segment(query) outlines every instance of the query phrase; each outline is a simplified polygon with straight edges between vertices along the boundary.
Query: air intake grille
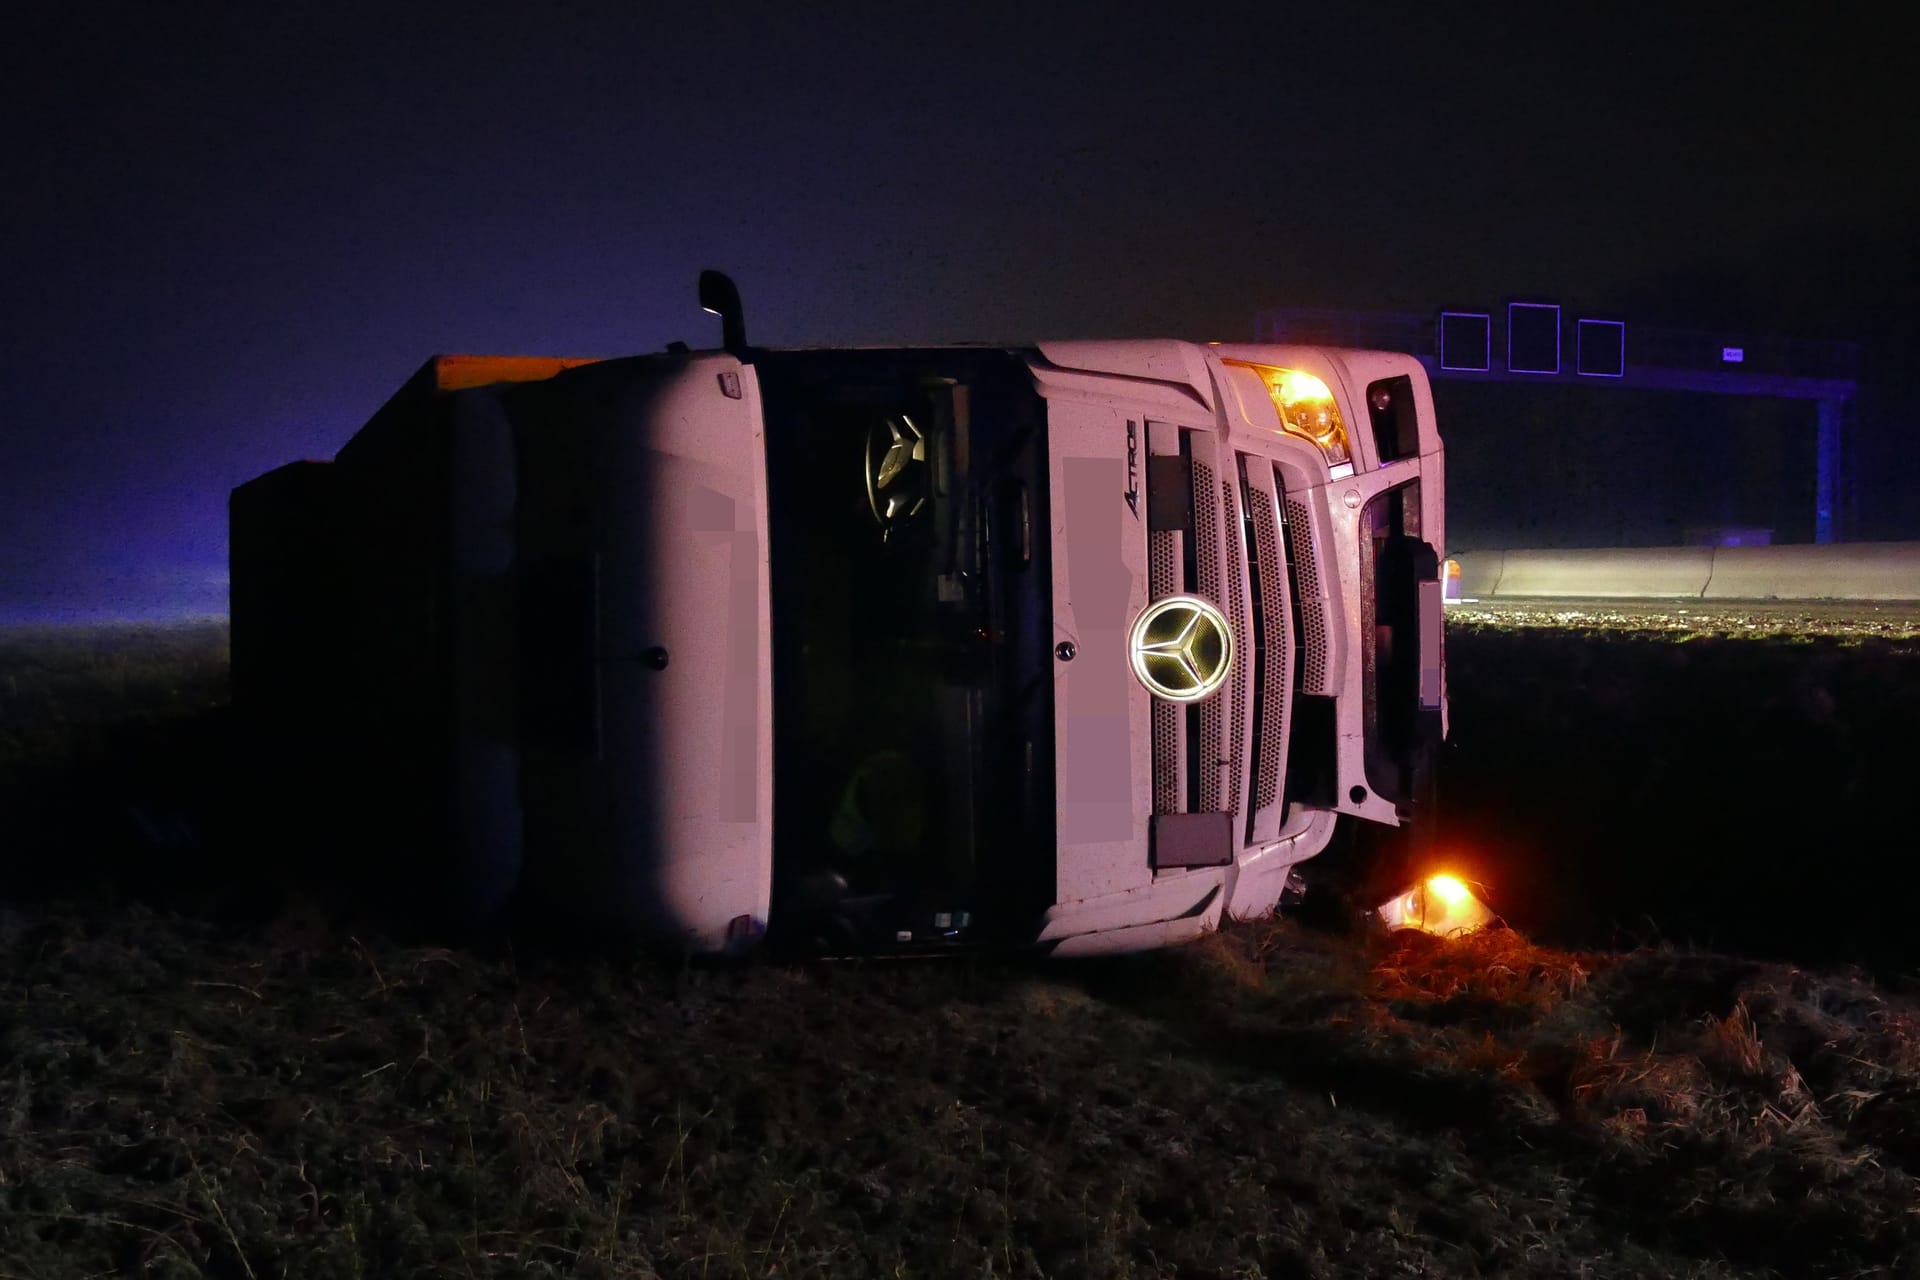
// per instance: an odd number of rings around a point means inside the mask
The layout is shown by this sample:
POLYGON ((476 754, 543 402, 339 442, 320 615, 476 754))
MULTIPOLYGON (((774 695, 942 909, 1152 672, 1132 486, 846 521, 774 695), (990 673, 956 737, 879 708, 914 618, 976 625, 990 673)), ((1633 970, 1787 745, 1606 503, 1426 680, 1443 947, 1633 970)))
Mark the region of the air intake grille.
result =
POLYGON ((1279 588, 1284 577, 1283 545, 1272 503, 1263 493, 1253 492, 1252 512, 1259 580, 1263 585, 1264 669, 1261 693, 1261 741, 1257 746, 1253 809, 1262 811, 1277 802, 1280 794, 1280 766, 1285 747, 1285 716, 1288 681, 1284 678, 1292 657, 1286 609, 1279 588))
POLYGON ((1224 586, 1228 596, 1222 601, 1231 629, 1236 657, 1230 678, 1230 736, 1225 754, 1228 764, 1221 782, 1220 809, 1239 812, 1244 764, 1243 757, 1247 708, 1247 673, 1254 658, 1245 606, 1244 579, 1241 560, 1244 538, 1235 488, 1233 482, 1223 482, 1221 486, 1227 535, 1224 541, 1226 568, 1224 586))
MULTIPOLYGON (((1197 592, 1204 598, 1218 604, 1222 602, 1220 570, 1219 530, 1216 522, 1209 518, 1204 507, 1196 502, 1195 523, 1197 577, 1197 592)), ((1193 490, 1197 495, 1211 492, 1215 483, 1213 469, 1197 458, 1192 461, 1193 490)))
MULTIPOLYGON (((1152 704, 1152 731, 1154 812, 1164 814, 1180 812, 1181 781, 1178 768, 1179 712, 1175 704, 1155 698, 1152 704)), ((1149 587, 1151 599, 1157 600, 1176 593, 1179 587, 1178 566, 1175 550, 1175 534, 1169 530, 1154 530, 1149 533, 1149 587)))
POLYGON ((1180 812, 1180 782, 1177 769, 1178 710, 1175 704, 1155 698, 1152 707, 1154 813, 1166 814, 1180 812))
MULTIPOLYGON (((1205 811, 1221 811, 1221 772, 1218 766, 1224 741, 1224 731, 1221 699, 1216 693, 1198 706, 1198 731, 1189 748, 1197 765, 1198 783, 1195 808, 1205 811)), ((1203 502, 1195 502, 1195 539, 1198 595, 1218 605, 1222 604, 1219 524, 1203 502)), ((1214 492, 1215 478, 1211 467, 1196 458, 1192 462, 1193 491, 1198 496, 1214 492)))
POLYGON ((1149 533, 1149 586, 1151 599, 1158 600, 1176 592, 1178 584, 1176 571, 1177 567, 1174 544, 1175 534, 1168 530, 1156 530, 1149 533))
POLYGON ((1292 572, 1300 613, 1302 666, 1296 677, 1299 691, 1309 694, 1326 694, 1332 692, 1327 683, 1327 638, 1326 605, 1317 570, 1317 554, 1308 510, 1304 503, 1290 497, 1285 500, 1286 520, 1291 534, 1292 572))

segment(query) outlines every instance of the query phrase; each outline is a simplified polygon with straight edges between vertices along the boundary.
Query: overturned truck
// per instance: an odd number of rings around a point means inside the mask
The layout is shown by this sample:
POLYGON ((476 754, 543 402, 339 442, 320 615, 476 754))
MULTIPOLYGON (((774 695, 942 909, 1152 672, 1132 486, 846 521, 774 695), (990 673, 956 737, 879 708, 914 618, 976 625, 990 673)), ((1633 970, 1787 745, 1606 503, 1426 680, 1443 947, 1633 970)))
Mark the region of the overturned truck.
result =
POLYGON ((481 920, 523 901, 694 952, 739 949, 766 938, 839 951, 1037 945, 1063 955, 1155 948, 1275 907, 1295 866, 1327 848, 1339 823, 1403 824, 1418 816, 1446 716, 1441 621, 1442 453, 1424 369, 1402 353, 1161 341, 1057 341, 1028 347, 772 350, 748 347, 731 284, 710 274, 701 293, 726 322, 724 348, 601 360, 441 357, 428 361, 330 461, 291 463, 235 489, 230 504, 233 688, 263 800, 313 856, 459 920, 481 920))

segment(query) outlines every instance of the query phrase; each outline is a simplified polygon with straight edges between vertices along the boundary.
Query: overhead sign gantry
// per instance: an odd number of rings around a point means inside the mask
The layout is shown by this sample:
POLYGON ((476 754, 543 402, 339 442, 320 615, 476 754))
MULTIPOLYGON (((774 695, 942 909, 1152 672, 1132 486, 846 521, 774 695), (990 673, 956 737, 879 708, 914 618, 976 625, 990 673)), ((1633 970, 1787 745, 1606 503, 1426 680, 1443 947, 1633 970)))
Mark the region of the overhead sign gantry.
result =
POLYGON ((1576 315, 1569 319, 1559 302, 1533 299, 1508 301, 1502 310, 1444 309, 1430 314, 1281 308, 1264 311, 1254 321, 1257 342, 1295 342, 1404 351, 1417 355, 1432 378, 1482 382, 1569 383, 1811 401, 1817 413, 1815 540, 1820 544, 1846 540, 1853 504, 1853 434, 1859 354, 1856 344, 1792 339, 1759 338, 1632 325, 1615 317, 1576 315))

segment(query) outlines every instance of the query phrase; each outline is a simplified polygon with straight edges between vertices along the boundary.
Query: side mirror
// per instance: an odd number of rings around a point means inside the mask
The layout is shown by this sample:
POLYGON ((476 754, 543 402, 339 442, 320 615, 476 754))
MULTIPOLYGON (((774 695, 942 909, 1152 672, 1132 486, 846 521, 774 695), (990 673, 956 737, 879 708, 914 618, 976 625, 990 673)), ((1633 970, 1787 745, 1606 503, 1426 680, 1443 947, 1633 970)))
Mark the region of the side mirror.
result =
POLYGON ((709 268, 700 273, 698 284, 699 305, 709 313, 719 316, 722 322, 722 348, 743 361, 747 353, 742 306, 737 287, 727 274, 709 268))

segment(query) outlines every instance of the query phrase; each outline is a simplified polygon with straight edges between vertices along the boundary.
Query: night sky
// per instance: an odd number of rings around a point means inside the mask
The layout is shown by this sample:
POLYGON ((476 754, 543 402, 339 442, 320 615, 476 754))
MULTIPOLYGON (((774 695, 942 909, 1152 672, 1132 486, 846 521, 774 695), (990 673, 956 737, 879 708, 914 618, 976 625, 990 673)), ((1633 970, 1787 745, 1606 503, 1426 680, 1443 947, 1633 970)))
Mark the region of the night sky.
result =
MULTIPOLYGON (((723 266, 741 283, 751 338, 770 345, 1149 334, 1242 340, 1260 308, 1283 304, 1424 310, 1538 294, 1643 320, 1867 340, 1902 387, 1920 220, 1920 63, 1904 30, 1801 5, 1567 6, 1160 6, 1139 19, 1102 6, 820 6, 555 4, 523 9, 328 4, 13 5, 0 58, 4 393, 0 403, 0 614, 43 618, 223 611, 227 489, 286 460, 330 454, 432 352, 614 355, 718 338, 692 300, 697 269, 723 266)), ((1912 465, 1915 443, 1882 425, 1875 472, 1912 465)))

